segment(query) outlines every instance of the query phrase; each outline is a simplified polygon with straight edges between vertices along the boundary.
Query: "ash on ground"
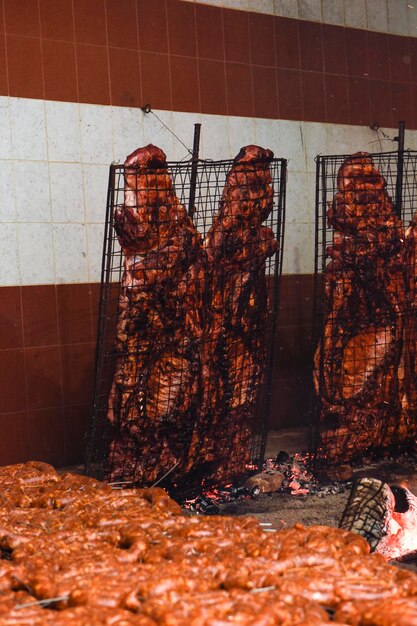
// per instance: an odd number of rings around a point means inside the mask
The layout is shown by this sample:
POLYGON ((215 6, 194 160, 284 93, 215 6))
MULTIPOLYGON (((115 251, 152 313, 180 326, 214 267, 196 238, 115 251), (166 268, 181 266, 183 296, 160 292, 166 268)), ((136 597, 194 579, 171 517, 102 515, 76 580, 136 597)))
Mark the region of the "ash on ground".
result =
MULTIPOLYGON (((204 487, 181 502, 184 510, 191 514, 213 514, 250 516, 259 518, 263 522, 267 523, 270 530, 289 527, 295 524, 338 526, 349 497, 354 480, 363 476, 372 476, 391 484, 406 483, 412 492, 417 493, 417 452, 405 452, 400 455, 394 453, 386 452, 377 459, 363 458, 352 466, 342 465, 334 468, 312 471, 311 456, 307 453, 297 453, 290 455, 282 451, 274 459, 267 459, 257 474, 261 478, 270 473, 280 473, 282 477, 281 485, 277 490, 265 493, 240 485, 227 485, 223 487, 204 487)), ((253 478, 255 472, 251 472, 253 478)))
POLYGON ((186 511, 192 514, 208 514, 253 515, 263 517, 276 517, 282 508, 287 512, 292 511, 291 520, 286 515, 273 521, 278 522, 278 526, 289 525, 296 522, 315 524, 325 522, 313 514, 305 514, 300 519, 300 512, 305 506, 306 502, 312 502, 317 500, 323 505, 322 499, 329 496, 346 494, 346 501, 351 488, 351 482, 335 480, 325 483, 322 479, 315 476, 311 470, 311 456, 307 453, 297 453, 290 455, 281 450, 275 459, 266 459, 261 470, 251 471, 251 477, 243 484, 212 487, 204 487, 182 499, 180 503, 186 511), (270 490, 263 485, 268 483, 273 485, 280 484, 279 488, 270 490))

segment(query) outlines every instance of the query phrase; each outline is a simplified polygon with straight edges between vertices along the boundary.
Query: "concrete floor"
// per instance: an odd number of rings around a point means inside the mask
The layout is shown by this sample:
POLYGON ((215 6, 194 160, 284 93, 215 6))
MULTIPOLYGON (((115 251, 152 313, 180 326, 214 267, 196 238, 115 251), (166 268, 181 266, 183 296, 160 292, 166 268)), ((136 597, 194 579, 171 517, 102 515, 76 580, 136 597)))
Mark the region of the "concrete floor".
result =
MULTIPOLYGON (((324 498, 314 494, 296 496, 281 492, 262 494, 255 499, 245 498, 221 506, 221 514, 228 515, 241 515, 255 517, 262 521, 272 523, 272 528, 281 529, 299 523, 306 525, 322 525, 337 526, 341 518, 349 496, 349 491, 339 494, 329 494, 324 498)), ((274 459, 280 451, 284 451, 291 455, 309 450, 309 428, 295 428, 268 432, 265 459, 274 459)))
MULTIPOLYGON (((310 494, 296 496, 280 492, 260 495, 257 499, 244 498, 221 506, 221 514, 228 515, 236 515, 253 516, 265 522, 270 522, 273 528, 281 529, 297 523, 301 523, 308 526, 317 524, 332 526, 338 526, 349 496, 350 488, 350 483, 344 492, 335 494, 329 493, 325 495, 310 494)), ((354 477, 372 476, 380 479, 390 484, 405 484, 411 491, 417 495, 417 464, 412 457, 403 457, 398 459, 388 459, 382 462, 376 463, 369 461, 361 467, 354 467, 354 477)), ((309 450, 309 428, 295 428, 276 431, 271 431, 268 435, 265 459, 274 459, 281 450, 291 455, 297 452, 303 452, 309 450)), ((82 466, 67 468, 73 471, 83 471, 82 466)))
MULTIPOLYGON (((221 513, 227 515, 249 515, 270 523, 277 529, 288 527, 296 523, 301 523, 307 526, 316 524, 331 526, 338 526, 350 494, 351 483, 347 483, 345 490, 340 493, 311 494, 294 496, 287 493, 278 492, 270 494, 262 494, 256 500, 242 499, 222 506, 221 513)), ((354 479, 366 476, 377 478, 391 485, 395 484, 407 486, 410 491, 417 495, 417 456, 404 455, 398 458, 388 457, 384 460, 377 462, 366 460, 362 466, 354 465, 354 479)), ((279 451, 283 450, 290 455, 308 450, 309 446, 309 434, 308 427, 269 432, 267 441, 266 458, 275 458, 279 451)))

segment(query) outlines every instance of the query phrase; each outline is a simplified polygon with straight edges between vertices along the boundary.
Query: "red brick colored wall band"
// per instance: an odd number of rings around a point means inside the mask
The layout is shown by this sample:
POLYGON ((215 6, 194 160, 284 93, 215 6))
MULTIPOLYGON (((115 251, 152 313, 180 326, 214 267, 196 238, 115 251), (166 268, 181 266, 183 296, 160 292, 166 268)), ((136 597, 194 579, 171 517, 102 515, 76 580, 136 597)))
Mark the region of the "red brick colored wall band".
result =
POLYGON ((149 102, 153 108, 193 112, 365 125, 396 126, 399 119, 405 119, 408 128, 417 128, 417 38, 398 36, 173 0, 23 0, 0 0, 0 95, 122 106, 140 106, 149 102))
POLYGON ((31 459, 44 460, 61 466, 80 462, 83 458, 84 435, 91 410, 99 284, 72 284, 68 285, 15 286, 0 288, 0 364, 1 378, 0 389, 2 401, 0 407, 0 465, 31 459))
MULTIPOLYGON (((99 284, 67 284, 0 288, 0 390, 2 401, 0 407, 0 465, 31 459, 44 460, 61 466, 83 462, 84 435, 88 427, 93 391, 95 347, 99 292, 99 284)), ((273 386, 271 402, 271 429, 300 425, 306 418, 311 377, 309 372, 311 349, 311 310, 313 279, 312 275, 284 275, 282 279, 281 302, 273 374, 273 386)))

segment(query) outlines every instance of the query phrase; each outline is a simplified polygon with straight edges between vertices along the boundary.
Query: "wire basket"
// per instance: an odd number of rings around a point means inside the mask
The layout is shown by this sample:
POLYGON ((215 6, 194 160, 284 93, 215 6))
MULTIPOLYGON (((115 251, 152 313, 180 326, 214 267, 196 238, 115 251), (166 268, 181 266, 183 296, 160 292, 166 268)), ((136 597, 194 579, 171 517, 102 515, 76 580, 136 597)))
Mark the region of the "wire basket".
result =
POLYGON ((311 447, 318 461, 328 463, 339 463, 361 457, 369 452, 407 444, 415 439, 417 432, 417 390, 416 329, 417 319, 416 268, 417 222, 414 216, 417 206, 417 153, 412 151, 386 153, 324 156, 317 157, 316 183, 315 284, 313 340, 315 349, 313 372, 315 392, 312 414, 311 447))
POLYGON ((271 158, 265 163, 236 168, 236 161, 149 162, 146 167, 110 165, 96 356, 96 374, 93 409, 87 449, 86 473, 116 483, 177 486, 203 480, 217 482, 235 479, 249 464, 263 461, 271 382, 271 370, 283 249, 285 205, 286 160, 271 158), (269 183, 261 183, 266 171, 269 183))

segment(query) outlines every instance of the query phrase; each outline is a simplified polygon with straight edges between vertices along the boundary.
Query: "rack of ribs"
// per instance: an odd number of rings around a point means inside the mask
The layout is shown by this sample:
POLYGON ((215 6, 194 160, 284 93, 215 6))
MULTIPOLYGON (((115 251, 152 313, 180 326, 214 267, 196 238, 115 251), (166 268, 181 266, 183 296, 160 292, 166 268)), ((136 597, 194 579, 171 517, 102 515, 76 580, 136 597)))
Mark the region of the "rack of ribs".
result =
POLYGON ((318 456, 332 462, 346 461, 371 449, 402 442, 410 435, 408 413, 403 409, 405 396, 402 357, 406 303, 406 288, 404 270, 404 230, 401 220, 396 216, 393 204, 386 190, 386 181, 376 168, 370 155, 366 153, 356 153, 345 161, 339 169, 337 181, 338 190, 327 213, 329 226, 334 228, 333 245, 326 250, 330 260, 325 270, 325 300, 326 304, 324 332, 315 354, 314 363, 314 381, 320 404, 320 432, 318 456))
POLYGON ((250 144, 241 149, 228 173, 219 208, 204 243, 208 261, 206 289, 207 310, 202 343, 202 400, 191 446, 188 468, 216 481, 226 481, 244 473, 251 454, 250 446, 259 393, 264 381, 266 358, 267 288, 265 272, 267 258, 275 254, 278 244, 271 229, 262 225, 272 210, 274 193, 270 168, 273 152, 250 144))
POLYGON ((124 270, 120 290, 116 345, 116 368, 108 404, 108 419, 113 426, 113 437, 107 462, 109 480, 133 482, 148 486, 175 467, 179 473, 186 458, 194 423, 199 384, 199 354, 203 323, 203 298, 206 257, 201 238, 185 209, 176 196, 163 151, 152 145, 134 151, 125 161, 125 185, 124 204, 115 208, 114 225, 124 258, 124 270))

